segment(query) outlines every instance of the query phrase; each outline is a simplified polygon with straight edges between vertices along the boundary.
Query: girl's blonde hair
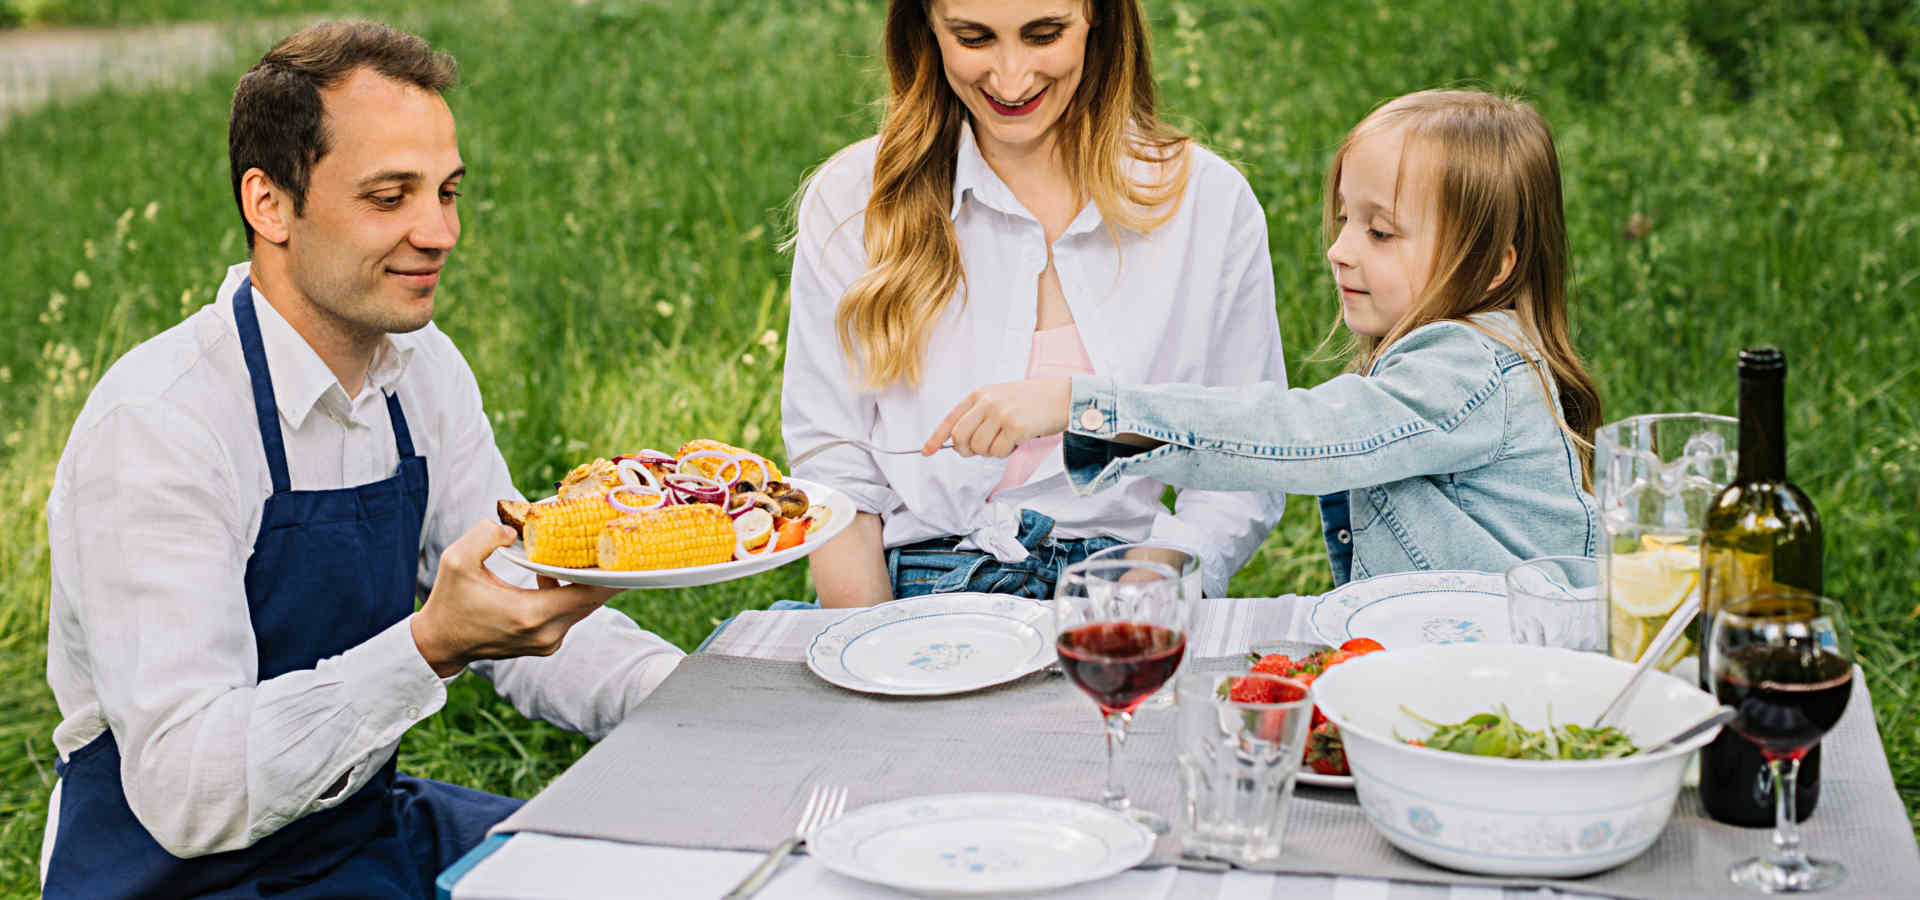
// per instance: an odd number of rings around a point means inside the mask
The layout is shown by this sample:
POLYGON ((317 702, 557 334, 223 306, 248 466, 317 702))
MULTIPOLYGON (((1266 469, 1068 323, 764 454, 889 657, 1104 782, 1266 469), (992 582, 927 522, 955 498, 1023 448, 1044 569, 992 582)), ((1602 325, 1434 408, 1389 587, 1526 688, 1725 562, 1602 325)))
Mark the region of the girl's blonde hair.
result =
MULTIPOLYGON (((1559 165, 1549 124, 1531 106, 1519 101, 1473 90, 1434 90, 1405 95, 1380 106, 1353 128, 1335 155, 1329 171, 1323 217, 1324 238, 1330 248, 1338 233, 1339 189, 1344 163, 1352 149, 1369 136, 1400 129, 1405 148, 1419 145, 1434 152, 1433 170, 1422 174, 1431 181, 1438 234, 1430 280, 1406 316, 1379 339, 1355 335, 1348 344, 1349 371, 1367 372, 1393 343, 1415 329, 1440 320, 1462 320, 1510 346, 1509 340, 1467 319, 1477 313, 1511 309, 1525 337, 1543 358, 1559 395, 1558 421, 1579 449, 1583 480, 1590 485, 1594 433, 1602 421, 1602 398, 1573 345, 1569 330, 1566 288, 1570 258, 1562 200, 1559 165), (1499 277, 1507 247, 1515 252, 1512 269, 1503 281, 1499 277)), ((1544 374, 1536 366, 1545 396, 1552 397, 1544 374)), ((1536 354, 1512 347, 1531 359, 1536 354)))
MULTIPOLYGON (((864 241, 869 267, 848 289, 836 311, 836 327, 842 347, 869 390, 901 382, 918 384, 926 344, 932 327, 965 279, 951 212, 960 129, 968 127, 967 110, 948 84, 929 14, 930 0, 891 0, 885 31, 886 57, 891 87, 874 166, 873 190, 865 210, 864 241)), ((1109 224, 1145 233, 1175 214, 1189 176, 1189 138, 1159 120, 1145 21, 1137 0, 1087 0, 1084 7, 1090 26, 1081 81, 1054 128, 1054 147, 1078 198, 1091 198, 1109 224), (1143 185, 1135 180, 1136 162, 1150 164, 1159 177, 1143 185)))

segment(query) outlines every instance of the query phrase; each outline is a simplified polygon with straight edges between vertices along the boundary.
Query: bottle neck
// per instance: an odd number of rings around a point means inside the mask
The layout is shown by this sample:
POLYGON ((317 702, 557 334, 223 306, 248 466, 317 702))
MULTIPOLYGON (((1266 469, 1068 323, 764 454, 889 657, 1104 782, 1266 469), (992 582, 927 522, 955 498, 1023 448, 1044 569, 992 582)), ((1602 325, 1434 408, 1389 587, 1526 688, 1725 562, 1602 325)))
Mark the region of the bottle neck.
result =
POLYGON ((1784 378, 1782 374, 1770 373, 1757 376, 1748 376, 1740 378, 1739 409, 1740 432, 1738 460, 1738 479, 1745 482, 1778 482, 1786 479, 1786 446, 1784 428, 1784 378))

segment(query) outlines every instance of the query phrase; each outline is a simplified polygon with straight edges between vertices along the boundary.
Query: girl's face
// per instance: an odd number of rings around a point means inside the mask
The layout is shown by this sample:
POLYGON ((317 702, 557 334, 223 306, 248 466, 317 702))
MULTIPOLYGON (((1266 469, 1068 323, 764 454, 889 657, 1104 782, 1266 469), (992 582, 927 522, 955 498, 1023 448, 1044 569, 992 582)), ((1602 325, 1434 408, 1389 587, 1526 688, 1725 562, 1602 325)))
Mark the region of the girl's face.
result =
POLYGON ((969 110, 983 152, 1031 150, 1040 145, 1068 105, 1081 79, 1089 27, 1081 3, 1074 0, 936 0, 928 10, 937 39, 948 84, 969 110))
POLYGON ((1351 147, 1342 164, 1337 201, 1337 234, 1327 253, 1339 290, 1345 324, 1356 334, 1381 338, 1412 311, 1415 299, 1425 290, 1434 260, 1438 228, 1432 213, 1434 208, 1431 181, 1437 159, 1420 142, 1407 146, 1400 128, 1370 134, 1351 147))

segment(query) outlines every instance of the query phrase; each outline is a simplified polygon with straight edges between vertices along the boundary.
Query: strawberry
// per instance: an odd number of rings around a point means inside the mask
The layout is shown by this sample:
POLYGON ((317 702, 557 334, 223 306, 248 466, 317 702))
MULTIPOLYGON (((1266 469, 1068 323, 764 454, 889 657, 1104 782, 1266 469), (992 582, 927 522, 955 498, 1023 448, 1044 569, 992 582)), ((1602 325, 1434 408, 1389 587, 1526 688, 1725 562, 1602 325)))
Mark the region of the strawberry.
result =
POLYGON ((1339 649, 1357 655, 1383 650, 1384 648, 1379 642, 1370 638, 1353 638, 1343 643, 1339 649))
POLYGON ((1269 654, 1256 661, 1251 668, 1253 672, 1269 674, 1285 677, 1290 674, 1294 666, 1293 662, 1288 656, 1280 654, 1269 654))
POLYGON ((1339 650, 1331 653, 1327 658, 1323 666, 1328 668, 1353 658, 1360 655, 1349 651, 1339 650))
POLYGON ((1283 685, 1266 679, 1234 678, 1227 698, 1233 702, 1260 703, 1271 703, 1282 702, 1281 695, 1283 685))
POLYGON ((1351 775, 1337 726, 1330 722, 1324 722, 1314 726, 1309 734, 1304 760, 1315 772, 1327 775, 1351 775))

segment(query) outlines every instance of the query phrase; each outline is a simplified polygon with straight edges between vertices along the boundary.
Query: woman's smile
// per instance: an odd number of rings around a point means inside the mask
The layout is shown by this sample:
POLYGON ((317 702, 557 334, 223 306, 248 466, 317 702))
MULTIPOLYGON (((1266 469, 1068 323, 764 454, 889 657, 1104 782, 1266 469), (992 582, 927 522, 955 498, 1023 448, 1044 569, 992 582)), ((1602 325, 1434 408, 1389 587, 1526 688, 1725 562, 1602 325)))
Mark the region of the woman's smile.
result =
POLYGON ((1047 89, 1043 88, 1026 100, 1012 104, 1005 103, 996 98, 989 92, 983 89, 981 93, 993 111, 1000 115, 1016 117, 1027 115, 1037 109, 1041 101, 1047 93, 1047 89))

